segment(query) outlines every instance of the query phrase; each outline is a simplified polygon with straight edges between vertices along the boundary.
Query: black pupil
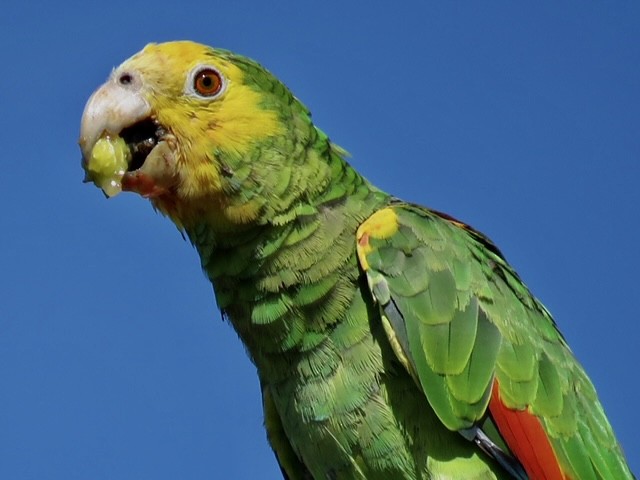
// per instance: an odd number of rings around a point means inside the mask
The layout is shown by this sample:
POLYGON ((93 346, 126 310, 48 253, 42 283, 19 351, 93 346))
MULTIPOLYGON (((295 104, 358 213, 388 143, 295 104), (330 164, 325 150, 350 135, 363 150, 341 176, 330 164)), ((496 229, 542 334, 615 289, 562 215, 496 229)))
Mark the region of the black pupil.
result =
POLYGON ((213 87, 214 86, 214 82, 212 77, 211 74, 205 74, 207 73, 203 74, 202 75, 202 85, 206 88, 208 89, 213 87))
POLYGON ((119 80, 122 85, 127 85, 131 83, 132 79, 130 74, 126 73, 125 73, 121 75, 119 80))

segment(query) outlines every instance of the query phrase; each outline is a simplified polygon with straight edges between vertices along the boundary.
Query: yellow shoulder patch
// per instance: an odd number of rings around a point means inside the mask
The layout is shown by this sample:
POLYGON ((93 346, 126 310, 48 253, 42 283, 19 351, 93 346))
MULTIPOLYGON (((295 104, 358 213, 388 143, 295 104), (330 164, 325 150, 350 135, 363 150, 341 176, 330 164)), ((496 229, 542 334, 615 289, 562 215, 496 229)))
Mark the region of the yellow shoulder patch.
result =
POLYGON ((357 231, 357 254, 363 270, 368 270, 369 266, 366 257, 372 250, 369 240, 372 238, 377 239, 385 239, 390 237, 398 231, 398 218, 393 208, 388 207, 377 211, 361 224, 357 231))

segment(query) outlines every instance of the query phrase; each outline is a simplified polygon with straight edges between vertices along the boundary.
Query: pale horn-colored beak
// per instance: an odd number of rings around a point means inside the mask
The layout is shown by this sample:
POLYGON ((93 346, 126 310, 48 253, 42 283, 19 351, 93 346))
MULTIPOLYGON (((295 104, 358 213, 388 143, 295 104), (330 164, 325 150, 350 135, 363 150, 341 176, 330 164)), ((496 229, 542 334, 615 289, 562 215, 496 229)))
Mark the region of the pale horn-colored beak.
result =
POLYGON ((92 181, 108 196, 114 196, 122 190, 121 181, 126 171, 131 155, 125 142, 119 135, 123 129, 149 117, 151 113, 151 107, 141 93, 141 78, 132 72, 114 72, 106 83, 93 93, 86 104, 82 118, 79 143, 82 153, 82 165, 86 174, 85 181, 92 181))

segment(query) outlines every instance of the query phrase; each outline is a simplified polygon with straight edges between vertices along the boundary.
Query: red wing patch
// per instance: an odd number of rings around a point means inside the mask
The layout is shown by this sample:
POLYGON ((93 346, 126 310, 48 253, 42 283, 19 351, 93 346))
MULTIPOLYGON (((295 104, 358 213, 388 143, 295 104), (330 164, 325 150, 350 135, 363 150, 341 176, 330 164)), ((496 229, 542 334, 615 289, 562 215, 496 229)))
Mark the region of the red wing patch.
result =
POLYGON ((495 380, 493 386, 489 409, 492 417, 499 431, 509 448, 522 465, 531 480, 571 480, 562 470, 552 446, 538 418, 527 410, 514 410, 505 406, 500 397, 498 382, 495 380))

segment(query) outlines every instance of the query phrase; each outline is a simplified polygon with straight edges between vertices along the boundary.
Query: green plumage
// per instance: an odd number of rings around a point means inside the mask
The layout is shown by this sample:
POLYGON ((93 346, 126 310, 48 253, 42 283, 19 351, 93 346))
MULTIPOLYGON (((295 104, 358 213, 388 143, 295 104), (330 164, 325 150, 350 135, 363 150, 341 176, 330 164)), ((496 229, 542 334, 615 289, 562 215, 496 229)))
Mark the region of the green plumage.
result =
POLYGON ((593 388, 570 351, 547 311, 529 292, 493 245, 482 235, 457 222, 421 207, 399 203, 391 206, 398 219, 398 234, 382 239, 370 239, 369 244, 373 249, 366 257, 370 266, 367 273, 372 289, 382 308, 382 313, 397 330, 400 323, 407 329, 407 335, 400 337, 400 344, 419 380, 426 397, 440 419, 450 430, 463 430, 480 421, 485 414, 494 377, 499 382, 502 399, 508 407, 520 410, 527 408, 541 419, 563 471, 571 478, 631 478, 613 433, 605 420, 593 388), (428 282, 422 281, 421 288, 407 291, 406 269, 398 272, 396 264, 406 264, 418 261, 428 282), (389 293, 382 298, 376 296, 376 284, 386 283, 389 293), (389 263, 391 251, 398 251, 403 258, 389 263), (387 308, 392 301, 396 308, 387 308))
MULTIPOLYGON (((421 478, 510 478, 500 466, 456 432, 484 421, 494 378, 498 379, 506 405, 517 409, 528 408, 541 417, 564 470, 574 478, 630 478, 615 439, 587 380, 543 306, 534 299, 494 246, 480 234, 426 209, 398 202, 369 185, 346 164, 319 131, 313 140, 320 143, 330 169, 323 189, 301 201, 297 199, 275 214, 276 222, 266 220, 237 234, 216 236, 214 246, 207 224, 186 230, 204 260, 202 265, 215 287, 218 304, 239 333, 257 367, 265 398, 265 415, 270 440, 286 474, 292 478, 421 478), (397 215, 400 227, 392 238, 369 241, 373 249, 366 257, 370 267, 365 275, 356 255, 356 229, 375 212, 390 205, 397 215), (411 364, 408 371, 397 358, 382 325, 383 316, 392 325, 411 364), (595 421, 599 438, 585 431, 595 421), (394 310, 386 309, 392 298, 394 310)), ((305 149, 314 158, 318 147, 305 149)))
MULTIPOLYGON (((392 198, 367 184, 342 158, 326 137, 309 123, 291 133, 309 146, 292 145, 312 158, 321 157, 330 168, 312 172, 324 187, 312 195, 313 190, 305 189, 304 203, 299 199, 281 203, 281 209, 263 220, 232 235, 217 235, 206 225, 187 226, 187 233, 200 252, 205 272, 213 283, 220 308, 238 332, 258 370, 263 391, 269 439, 289 478, 305 478, 307 472, 315 478, 428 478, 440 471, 443 478, 491 478, 507 478, 495 464, 456 432, 447 430, 430 408, 415 381, 395 357, 384 332, 378 312, 357 259, 355 233, 359 225, 376 210, 388 204, 392 198)), ((299 190, 296 181, 307 184, 306 170, 295 174, 287 173, 290 194, 299 190)), ((408 264, 406 273, 429 283, 419 265, 408 264)), ((455 284, 451 275, 441 288, 455 284)), ((405 288, 419 283, 408 277, 405 288)), ((306 156, 292 160, 305 164, 306 156)), ((468 328, 460 318, 461 330, 468 328)))
MULTIPOLYGON (((498 250, 484 235, 443 214, 400 201, 372 186, 345 161, 345 153, 312 124, 309 112, 278 80, 256 63, 231 53, 183 42, 149 47, 122 67, 130 78, 162 82, 172 91, 163 102, 149 100, 152 121, 176 118, 201 104, 211 108, 206 112, 189 112, 189 121, 212 114, 206 130, 183 139, 190 131, 183 125, 162 124, 163 131, 172 131, 182 152, 197 145, 207 158, 190 163, 184 157, 173 165, 165 147, 163 163, 149 172, 151 180, 162 180, 163 193, 153 199, 154 205, 177 222, 198 250, 204 272, 213 284, 218 306, 239 335, 257 369, 262 392, 267 433, 285 477, 292 479, 446 479, 617 480, 633 478, 592 386, 545 308, 535 299, 498 250), (233 77, 219 97, 203 97, 193 104, 194 89, 181 93, 197 62, 233 77), (503 411, 532 421, 538 432, 518 432, 519 425, 504 426, 497 413, 503 411), (233 128, 238 118, 253 120, 262 137, 240 142, 235 136, 247 131, 233 128), (529 454, 543 451, 548 446, 550 465, 535 465, 529 454), (160 57, 163 70, 150 72, 144 55, 160 57), (224 102, 235 102, 230 119, 222 115, 224 102), (239 96, 250 99, 258 93, 258 105, 238 101, 239 96), (191 181, 209 178, 211 185, 191 181), (217 132, 230 132, 216 142, 217 132)), ((89 122, 100 118, 98 105, 104 95, 91 105, 89 122)), ((97 135, 85 124, 83 142, 95 142, 97 135)), ((155 96, 164 93, 156 84, 148 89, 155 96)), ((112 128, 114 112, 106 114, 112 128)), ((86 159, 92 146, 83 145, 86 159)))

